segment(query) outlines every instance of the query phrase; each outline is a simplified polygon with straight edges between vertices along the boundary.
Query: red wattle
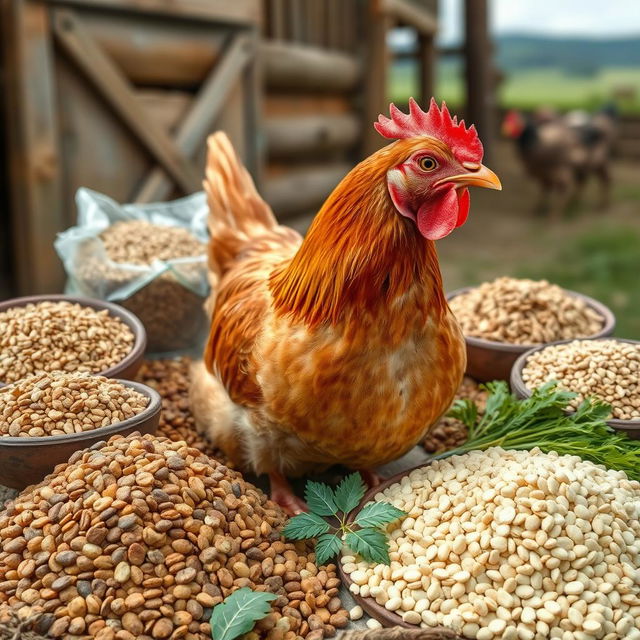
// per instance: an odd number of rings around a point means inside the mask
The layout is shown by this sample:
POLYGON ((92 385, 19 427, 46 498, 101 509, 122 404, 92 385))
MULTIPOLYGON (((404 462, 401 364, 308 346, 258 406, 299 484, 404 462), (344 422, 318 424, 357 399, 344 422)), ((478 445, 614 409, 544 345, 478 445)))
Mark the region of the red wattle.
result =
POLYGON ((419 209, 417 215, 417 225, 420 232, 424 237, 430 240, 437 240, 443 238, 453 231, 457 224, 459 211, 458 196, 453 185, 452 186, 433 196, 429 197, 419 209))
POLYGON ((469 213, 470 205, 470 197, 469 192, 467 188, 464 188, 458 191, 458 214, 457 221, 455 226, 458 227, 462 226, 466 221, 469 213))

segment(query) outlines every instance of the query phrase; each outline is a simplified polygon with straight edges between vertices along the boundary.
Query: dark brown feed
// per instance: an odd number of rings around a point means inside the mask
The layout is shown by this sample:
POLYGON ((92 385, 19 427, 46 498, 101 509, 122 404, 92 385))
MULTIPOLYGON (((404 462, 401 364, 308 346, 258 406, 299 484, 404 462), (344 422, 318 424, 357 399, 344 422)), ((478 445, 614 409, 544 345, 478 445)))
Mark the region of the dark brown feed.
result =
MULTIPOLYGON (((445 452, 463 444, 467 439, 467 428, 463 423, 445 414, 430 430, 423 441, 423 446, 427 452, 435 454, 445 452)), ((465 376, 456 394, 455 400, 462 399, 469 399, 478 404, 481 413, 484 409, 488 393, 479 387, 479 383, 469 377, 465 376)))
POLYGON ((48 635, 53 638, 91 636, 99 640, 151 640, 157 638, 211 640, 209 620, 212 608, 239 586, 278 593, 272 613, 248 636, 253 639, 292 640, 302 637, 318 640, 347 625, 347 615, 338 597, 339 582, 334 565, 319 569, 308 546, 281 542, 279 532, 285 520, 283 512, 237 473, 182 442, 133 434, 127 438, 117 437, 74 455, 66 465, 60 465, 44 482, 22 493, 0 516, 0 600, 19 611, 21 606, 40 608, 49 615, 48 635))
POLYGON ((194 418, 190 410, 189 401, 189 372, 192 360, 186 356, 173 359, 146 360, 139 372, 137 379, 158 392, 162 399, 162 411, 158 431, 158 435, 164 436, 173 441, 183 440, 189 445, 225 464, 231 466, 223 453, 204 437, 196 431, 194 418))

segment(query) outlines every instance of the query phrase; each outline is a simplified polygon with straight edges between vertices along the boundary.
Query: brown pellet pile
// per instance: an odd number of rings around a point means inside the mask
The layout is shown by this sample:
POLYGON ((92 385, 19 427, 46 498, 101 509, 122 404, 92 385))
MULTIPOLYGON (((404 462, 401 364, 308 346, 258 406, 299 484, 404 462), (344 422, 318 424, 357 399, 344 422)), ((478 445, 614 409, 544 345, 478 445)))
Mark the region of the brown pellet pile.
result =
POLYGON ((567 339, 591 337, 602 329, 605 319, 581 299, 566 293, 563 289, 544 280, 539 281, 502 277, 490 282, 485 283, 453 298, 449 304, 465 335, 498 342, 533 345, 567 339))
POLYGON ((562 388, 579 394, 570 403, 574 409, 588 396, 594 396, 612 405, 612 417, 623 420, 640 419, 640 345, 612 340, 581 340, 559 345, 551 345, 533 353, 528 359, 521 375, 528 388, 535 388, 551 380, 556 380, 562 388))
MULTIPOLYGON (((461 422, 445 414, 428 432, 422 445, 428 453, 441 453, 455 448, 466 442, 468 435, 466 426, 461 422)), ((455 400, 462 399, 469 399, 477 404, 481 413, 483 412, 488 394, 485 390, 481 389, 478 383, 470 377, 465 376, 456 394, 455 400)))
POLYGON ((38 437, 79 433, 118 423, 141 413, 148 405, 149 399, 138 391, 115 380, 83 373, 54 372, 35 375, 0 389, 0 436, 25 437, 38 437))
POLYGON ((183 440, 189 445, 212 457, 226 465, 231 466, 225 455, 209 441, 196 431, 195 421, 190 409, 189 398, 189 371, 192 360, 186 356, 173 359, 148 360, 144 362, 138 374, 139 381, 155 389, 162 398, 162 408, 158 430, 158 434, 166 437, 173 441, 183 440))
POLYGON ((131 351, 134 343, 134 334, 120 319, 110 315, 107 310, 100 311, 65 301, 44 301, 22 307, 14 307, 0 313, 0 381, 5 383, 14 382, 32 374, 60 370, 70 372, 78 371, 94 373, 101 372, 117 364, 131 351))
POLYGON ((211 640, 209 621, 212 608, 238 587, 272 591, 278 595, 269 614, 248 638, 321 640, 347 624, 347 615, 340 602, 334 564, 321 569, 314 564, 315 555, 303 544, 284 543, 279 532, 286 518, 278 506, 268 500, 262 492, 243 480, 242 476, 182 442, 134 434, 126 438, 117 436, 75 455, 40 484, 24 492, 0 514, 0 600, 15 608, 28 607, 52 614, 47 632, 52 638, 94 637, 98 640, 149 640, 168 638, 211 640))

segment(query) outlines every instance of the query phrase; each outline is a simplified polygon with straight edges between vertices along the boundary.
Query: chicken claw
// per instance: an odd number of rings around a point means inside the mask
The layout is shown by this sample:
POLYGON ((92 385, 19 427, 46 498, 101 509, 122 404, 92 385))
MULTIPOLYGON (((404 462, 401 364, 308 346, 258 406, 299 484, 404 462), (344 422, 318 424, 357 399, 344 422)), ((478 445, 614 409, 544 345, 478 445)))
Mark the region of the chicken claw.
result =
POLYGON ((309 510, 307 504, 300 498, 295 495, 289 483, 283 474, 274 472, 269 474, 271 490, 271 499, 277 504, 290 516, 298 515, 309 510))
POLYGON ((379 486, 385 479, 373 470, 366 469, 364 470, 358 470, 364 481, 370 489, 379 486))

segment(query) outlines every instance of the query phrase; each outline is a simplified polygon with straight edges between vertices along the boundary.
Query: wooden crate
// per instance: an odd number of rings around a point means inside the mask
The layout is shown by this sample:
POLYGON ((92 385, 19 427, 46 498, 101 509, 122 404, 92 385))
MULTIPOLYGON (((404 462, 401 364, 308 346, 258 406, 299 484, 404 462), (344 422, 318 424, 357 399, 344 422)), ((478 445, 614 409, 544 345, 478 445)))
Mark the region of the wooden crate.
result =
POLYGON ((259 96, 256 60, 261 13, 261 0, 38 0, 17 0, 2 5, 3 46, 11 203, 15 290, 32 293, 60 290, 64 275, 52 245, 56 233, 75 223, 74 195, 80 185, 102 191, 121 201, 157 201, 186 194, 201 189, 206 137, 215 128, 225 128, 252 171, 259 168, 257 137, 259 96))

